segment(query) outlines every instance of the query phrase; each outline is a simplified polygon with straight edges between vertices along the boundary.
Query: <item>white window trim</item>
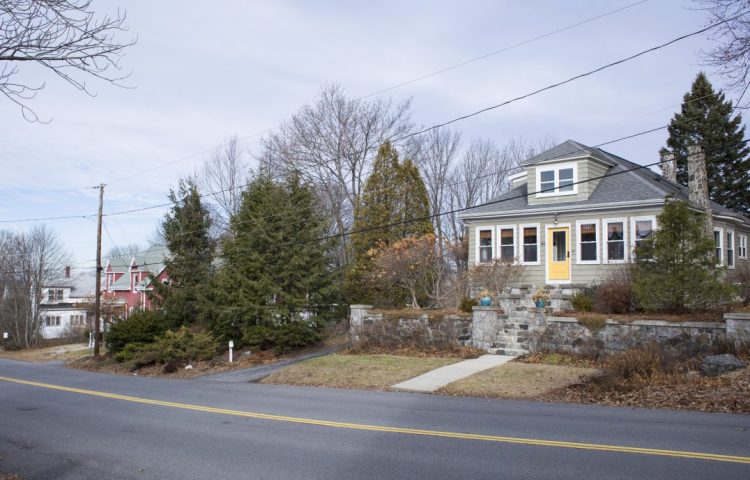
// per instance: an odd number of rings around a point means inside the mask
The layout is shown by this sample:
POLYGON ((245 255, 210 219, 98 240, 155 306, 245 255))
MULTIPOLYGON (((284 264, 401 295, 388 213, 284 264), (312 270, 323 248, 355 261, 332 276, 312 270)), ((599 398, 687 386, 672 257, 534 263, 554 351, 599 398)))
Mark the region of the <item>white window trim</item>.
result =
POLYGON ((730 233, 732 237, 732 245, 727 244, 727 265, 728 269, 735 269, 737 261, 737 253, 735 248, 736 242, 735 230, 727 228, 726 233, 727 237, 730 233), (730 249, 733 253, 733 264, 731 265, 728 264, 729 257, 728 252, 730 249))
POLYGON ((552 197, 574 195, 578 195, 578 162, 569 162, 564 164, 545 166, 546 167, 537 166, 535 174, 536 188, 536 198, 552 197), (572 168, 573 170, 573 191, 559 192, 559 170, 565 169, 572 168), (555 187, 553 191, 542 192, 541 183, 541 175, 542 171, 554 171, 554 183, 555 187))
POLYGON ((132 272, 131 275, 132 287, 132 291, 133 293, 137 293, 137 288, 139 280, 139 272, 132 272))
POLYGON ((576 264, 582 265, 593 264, 600 264, 602 259, 601 246, 602 243, 601 238, 601 231, 599 219, 591 219, 589 220, 576 220, 576 241, 575 245, 576 253, 576 264), (591 224, 595 225, 596 245, 596 260, 582 260, 581 246, 581 226, 591 224))
POLYGON ((629 229, 627 217, 616 217, 612 218, 608 218, 602 219, 602 264, 621 264, 628 263, 629 259, 628 235, 629 229), (623 223, 623 260, 608 260, 608 223, 623 223))
MULTIPOLYGON (((569 237, 572 237, 573 229, 571 223, 561 223, 559 224, 546 224, 544 234, 545 244, 545 283, 549 285, 565 285, 572 284, 573 279, 572 276, 572 268, 573 262, 571 258, 568 263, 569 267, 568 274, 569 280, 550 280, 549 275, 549 246, 547 241, 550 229, 561 228, 567 227, 569 237)), ((572 247, 572 238, 568 238, 569 247, 572 247)))
POLYGON ((630 244, 631 258, 635 259, 636 257, 635 253, 636 245, 636 222, 641 221, 650 220, 652 223, 652 234, 656 231, 657 227, 657 221, 655 215, 648 215, 644 216, 630 217, 630 244))
POLYGON ((478 266, 485 263, 481 262, 480 245, 480 231, 491 231, 491 257, 492 259, 496 258, 495 251, 496 245, 495 236, 495 229, 491 226, 477 226, 475 230, 476 246, 475 258, 475 262, 478 266))
POLYGON ((747 259, 747 235, 741 234, 737 234, 738 240, 737 239, 738 244, 738 251, 737 258, 745 260, 747 259))
MULTIPOLYGON (((724 250, 724 229, 720 227, 716 227, 713 229, 714 233, 719 233, 719 244, 718 246, 720 254, 719 256, 719 260, 717 264, 720 266, 724 264, 724 257, 725 259, 724 250)), ((716 249, 716 245, 714 245, 714 253, 716 249)))
POLYGON ((513 258, 517 263, 519 259, 518 248, 518 234, 516 225, 498 225, 496 228, 496 233, 495 237, 497 240, 494 245, 495 245, 494 252, 495 254, 493 258, 500 259, 502 260, 501 253, 502 252, 501 247, 501 230, 505 229, 508 230, 508 229, 513 231, 513 258))
POLYGON ((522 265, 541 265, 541 249, 540 251, 542 237, 541 236, 541 223, 534 223, 532 224, 522 224, 518 225, 518 242, 519 247, 518 249, 519 253, 518 257, 521 261, 522 265), (524 255, 523 232, 524 228, 536 228, 537 234, 537 241, 536 245, 537 255, 536 254, 537 260, 534 262, 527 262, 524 255))

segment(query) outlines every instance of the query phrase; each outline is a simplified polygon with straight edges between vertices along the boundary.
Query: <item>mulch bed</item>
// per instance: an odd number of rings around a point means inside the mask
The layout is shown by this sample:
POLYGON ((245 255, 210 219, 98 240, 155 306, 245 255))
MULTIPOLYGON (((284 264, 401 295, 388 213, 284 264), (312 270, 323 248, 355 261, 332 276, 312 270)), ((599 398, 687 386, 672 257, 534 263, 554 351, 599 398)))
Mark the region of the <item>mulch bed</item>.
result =
POLYGON ((626 407, 653 408, 714 412, 750 414, 750 369, 745 369, 714 378, 703 377, 696 372, 681 374, 663 375, 649 383, 625 382, 616 382, 603 377, 595 378, 588 382, 577 384, 541 395, 540 400, 555 402, 564 402, 626 407))
POLYGON ((431 358, 453 358, 470 359, 477 358, 482 355, 487 354, 486 350, 466 346, 458 347, 451 349, 426 348, 406 347, 399 347, 395 348, 371 346, 356 346, 339 351, 340 355, 387 355, 408 357, 431 358))

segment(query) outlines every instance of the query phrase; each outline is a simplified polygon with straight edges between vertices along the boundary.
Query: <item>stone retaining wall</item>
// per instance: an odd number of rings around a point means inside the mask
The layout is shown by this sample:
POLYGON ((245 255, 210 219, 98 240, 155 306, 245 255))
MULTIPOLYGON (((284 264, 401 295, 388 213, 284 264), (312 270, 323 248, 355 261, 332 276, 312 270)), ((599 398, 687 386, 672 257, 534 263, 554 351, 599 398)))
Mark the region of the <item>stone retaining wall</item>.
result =
POLYGON ((425 313, 412 317, 399 316, 395 317, 389 317, 382 313, 373 312, 373 305, 350 305, 350 338, 356 342, 362 329, 386 320, 395 321, 399 335, 407 337, 418 330, 425 331, 431 337, 445 338, 447 332, 462 344, 469 345, 472 341, 472 318, 455 315, 445 315, 435 318, 425 313))

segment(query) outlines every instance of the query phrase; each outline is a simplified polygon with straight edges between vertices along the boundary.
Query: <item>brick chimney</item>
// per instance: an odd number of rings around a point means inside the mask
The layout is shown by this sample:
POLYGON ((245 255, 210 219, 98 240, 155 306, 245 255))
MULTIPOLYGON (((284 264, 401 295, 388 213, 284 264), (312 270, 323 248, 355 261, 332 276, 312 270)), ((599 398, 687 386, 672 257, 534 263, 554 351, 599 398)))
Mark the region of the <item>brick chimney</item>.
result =
POLYGON ((673 183, 677 183, 676 173, 676 169, 675 158, 674 154, 670 153, 664 153, 661 157, 661 162, 660 167, 662 171, 662 176, 673 183))
POLYGON ((69 277, 70 279, 70 274, 71 268, 70 266, 65 266, 64 271, 64 278, 68 279, 69 277))
POLYGON ((708 192, 707 173, 705 159, 705 154, 701 146, 690 146, 688 149, 688 178, 689 200, 693 203, 701 208, 706 214, 706 230, 709 235, 713 236, 712 218, 708 192))

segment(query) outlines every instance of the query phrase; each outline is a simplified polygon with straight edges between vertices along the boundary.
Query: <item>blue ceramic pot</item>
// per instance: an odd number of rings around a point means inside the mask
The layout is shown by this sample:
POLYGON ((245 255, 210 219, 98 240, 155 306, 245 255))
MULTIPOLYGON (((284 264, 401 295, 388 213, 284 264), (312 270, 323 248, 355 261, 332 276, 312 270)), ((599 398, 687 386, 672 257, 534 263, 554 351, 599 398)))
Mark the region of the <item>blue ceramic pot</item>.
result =
POLYGON ((545 306, 545 300, 543 299, 539 299, 535 301, 535 306, 538 308, 544 308, 545 306))
POLYGON ((487 296, 483 296, 485 297, 481 297, 480 301, 480 305, 483 306, 490 306, 492 301, 491 297, 487 296))

